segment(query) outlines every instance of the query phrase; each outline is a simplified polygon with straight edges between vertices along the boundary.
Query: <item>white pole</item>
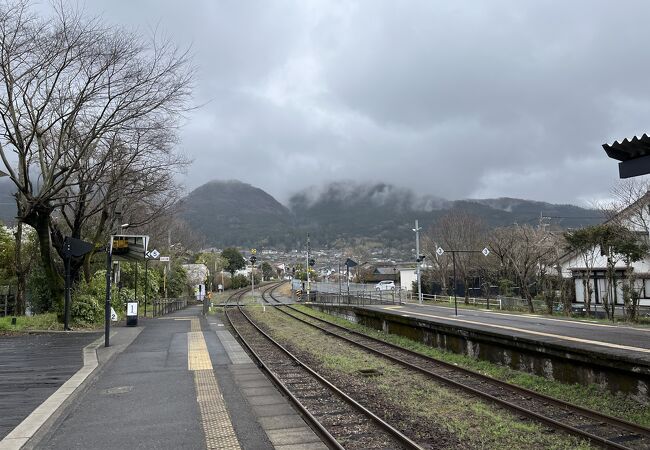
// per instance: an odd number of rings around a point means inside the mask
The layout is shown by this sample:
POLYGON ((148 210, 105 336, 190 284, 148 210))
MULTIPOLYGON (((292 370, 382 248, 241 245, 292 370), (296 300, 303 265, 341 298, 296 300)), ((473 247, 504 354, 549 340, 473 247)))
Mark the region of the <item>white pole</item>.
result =
POLYGON ((417 270, 417 274, 418 296, 419 304, 422 304, 423 300, 421 288, 420 262, 419 234, 420 229, 418 225, 418 220, 415 220, 415 226, 414 230, 416 234, 416 252, 417 270))
POLYGON ((310 263, 310 241, 309 232, 307 235, 307 263, 306 267, 307 273, 307 301, 310 301, 310 273, 309 267, 310 269, 309 261, 310 263))

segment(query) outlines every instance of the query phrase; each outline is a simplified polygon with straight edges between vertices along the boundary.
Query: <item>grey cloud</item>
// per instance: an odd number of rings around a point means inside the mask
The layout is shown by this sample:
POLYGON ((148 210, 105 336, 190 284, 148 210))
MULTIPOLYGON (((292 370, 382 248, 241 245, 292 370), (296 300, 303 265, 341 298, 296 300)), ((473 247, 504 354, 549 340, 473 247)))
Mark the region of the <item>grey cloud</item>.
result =
POLYGON ((649 47, 645 21, 650 5, 642 1, 521 2, 512 0, 463 2, 366 0, 362 1, 263 1, 207 0, 194 2, 103 0, 86 4, 87 11, 102 13, 106 20, 145 31, 157 25, 182 46, 191 44, 198 70, 195 103, 205 105, 190 114, 181 134, 180 150, 195 159, 184 182, 191 189, 213 178, 237 178, 266 190, 285 201, 292 192, 332 180, 383 181, 412 189, 420 195, 431 194, 453 199, 474 196, 508 196, 560 202, 581 202, 605 196, 617 178, 616 163, 606 157, 599 144, 646 131, 650 109, 650 85, 647 81, 649 47))

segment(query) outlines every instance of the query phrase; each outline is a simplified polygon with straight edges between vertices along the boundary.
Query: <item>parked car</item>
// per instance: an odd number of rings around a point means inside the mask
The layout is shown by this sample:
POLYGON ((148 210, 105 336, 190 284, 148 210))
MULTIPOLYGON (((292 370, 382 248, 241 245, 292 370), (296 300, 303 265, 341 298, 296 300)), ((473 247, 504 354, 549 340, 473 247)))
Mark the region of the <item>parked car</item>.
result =
POLYGON ((375 290, 378 291, 394 290, 395 289, 395 285, 394 281, 388 280, 384 280, 380 282, 375 286, 375 290))

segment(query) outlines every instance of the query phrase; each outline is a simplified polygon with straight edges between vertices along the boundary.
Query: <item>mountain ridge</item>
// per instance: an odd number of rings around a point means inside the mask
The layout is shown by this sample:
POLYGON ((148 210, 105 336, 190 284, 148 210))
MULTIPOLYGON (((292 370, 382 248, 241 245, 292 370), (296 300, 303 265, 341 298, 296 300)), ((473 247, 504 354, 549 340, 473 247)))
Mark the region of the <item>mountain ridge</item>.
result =
POLYGON ((536 224, 541 220, 549 220, 563 228, 588 225, 602 221, 602 212, 568 204, 560 205, 541 201, 511 198, 446 200, 434 195, 418 195, 409 189, 385 183, 359 183, 347 181, 337 181, 321 186, 304 189, 291 195, 286 206, 261 189, 237 180, 213 180, 191 191, 183 200, 181 211, 187 222, 206 238, 206 244, 218 247, 234 245, 292 249, 301 247, 305 234, 310 233, 314 245, 326 247, 347 245, 364 240, 378 243, 387 247, 404 248, 411 246, 413 221, 417 218, 425 229, 450 210, 462 210, 479 216, 489 228, 520 223, 536 224))

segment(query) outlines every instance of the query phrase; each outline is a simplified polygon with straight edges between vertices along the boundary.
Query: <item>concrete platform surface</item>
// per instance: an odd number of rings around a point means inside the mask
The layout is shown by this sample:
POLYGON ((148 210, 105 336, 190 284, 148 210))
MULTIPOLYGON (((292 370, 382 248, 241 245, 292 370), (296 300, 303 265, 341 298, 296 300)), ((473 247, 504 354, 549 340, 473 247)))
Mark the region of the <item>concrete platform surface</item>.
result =
MULTIPOLYGON (((161 318, 141 320, 137 328, 125 329, 124 338, 112 337, 112 347, 97 349, 98 368, 81 386, 74 397, 62 406, 54 417, 23 448, 56 449, 103 449, 126 448, 161 449, 199 449, 203 448, 236 449, 326 449, 324 445, 276 388, 250 359, 217 316, 203 317, 199 306, 185 309, 161 318)), ((75 365, 59 375, 61 382, 74 373, 75 365)), ((80 343, 77 348, 79 366, 81 364, 80 343)), ((11 423, 7 422, 6 430, 11 430, 11 423)))

